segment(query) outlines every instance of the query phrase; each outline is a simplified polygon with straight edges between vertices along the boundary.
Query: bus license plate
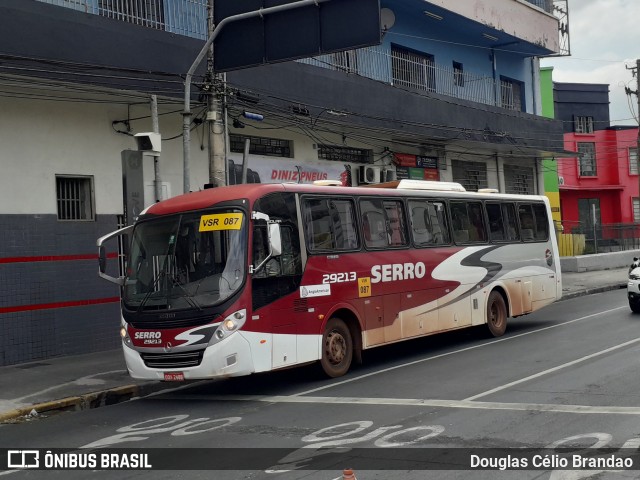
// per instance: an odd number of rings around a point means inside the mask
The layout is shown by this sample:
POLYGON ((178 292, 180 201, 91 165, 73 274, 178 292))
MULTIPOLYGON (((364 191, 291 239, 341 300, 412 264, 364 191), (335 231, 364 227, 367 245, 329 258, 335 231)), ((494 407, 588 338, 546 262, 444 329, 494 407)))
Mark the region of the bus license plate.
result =
POLYGON ((164 380, 167 381, 183 381, 185 380, 183 372, 165 372, 164 375, 164 380))

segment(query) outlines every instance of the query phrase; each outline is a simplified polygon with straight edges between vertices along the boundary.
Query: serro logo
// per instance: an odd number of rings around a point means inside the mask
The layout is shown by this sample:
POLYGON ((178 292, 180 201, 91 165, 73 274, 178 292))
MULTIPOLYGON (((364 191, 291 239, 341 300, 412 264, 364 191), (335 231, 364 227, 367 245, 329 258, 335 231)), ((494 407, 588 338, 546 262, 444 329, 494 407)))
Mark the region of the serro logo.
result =
POLYGON ((139 340, 146 339, 160 339, 161 337, 161 332, 145 331, 147 332, 137 332, 135 333, 134 338, 139 340))
POLYGON ((426 268, 425 264, 421 262, 414 263, 374 265, 371 269, 371 283, 386 282, 401 280, 416 279, 423 278, 426 274, 426 268))

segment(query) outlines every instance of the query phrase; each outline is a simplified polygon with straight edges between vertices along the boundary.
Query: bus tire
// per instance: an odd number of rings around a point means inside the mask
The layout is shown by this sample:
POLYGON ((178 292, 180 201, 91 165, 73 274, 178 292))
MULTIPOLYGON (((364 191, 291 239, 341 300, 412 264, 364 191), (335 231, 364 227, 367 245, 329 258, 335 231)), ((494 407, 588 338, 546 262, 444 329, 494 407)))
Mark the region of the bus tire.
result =
POLYGON ((507 324, 507 308, 503 297, 499 292, 494 290, 490 293, 487 304, 487 325, 491 334, 495 337, 501 336, 505 333, 507 324))
POLYGON ((320 363, 323 371, 328 376, 332 378, 338 377, 346 374, 350 367, 353 357, 353 343, 350 331, 346 324, 341 319, 334 317, 327 322, 322 339, 322 351, 320 363))

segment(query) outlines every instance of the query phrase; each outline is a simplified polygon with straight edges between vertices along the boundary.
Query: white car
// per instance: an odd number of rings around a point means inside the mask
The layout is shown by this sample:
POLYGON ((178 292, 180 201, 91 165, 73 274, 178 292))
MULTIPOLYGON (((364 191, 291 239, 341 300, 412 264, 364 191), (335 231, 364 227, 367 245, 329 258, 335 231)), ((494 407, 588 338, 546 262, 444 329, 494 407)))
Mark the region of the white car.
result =
POLYGON ((640 313, 640 266, 638 266, 638 259, 634 257, 634 262, 631 266, 629 270, 629 278, 627 286, 627 293, 629 304, 630 309, 635 313, 640 313))

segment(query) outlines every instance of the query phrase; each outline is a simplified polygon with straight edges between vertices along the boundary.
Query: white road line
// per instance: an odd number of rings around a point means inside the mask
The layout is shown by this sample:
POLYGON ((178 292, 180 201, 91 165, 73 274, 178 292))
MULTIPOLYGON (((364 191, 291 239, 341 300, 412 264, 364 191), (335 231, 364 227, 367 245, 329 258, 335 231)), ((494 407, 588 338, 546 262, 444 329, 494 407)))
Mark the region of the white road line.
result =
POLYGON ((511 387, 540 377, 560 370, 565 368, 605 354, 622 348, 640 342, 640 338, 635 339, 580 358, 566 363, 540 372, 510 383, 503 385, 465 399, 462 401, 472 401, 477 399, 506 389, 511 387))
POLYGON ((606 314, 622 309, 629 308, 626 306, 622 306, 581 317, 575 319, 519 334, 494 340, 481 344, 426 358, 391 367, 355 377, 290 395, 293 396, 299 396, 306 395, 364 379, 373 376, 399 369, 448 356, 476 349, 519 338, 525 336, 545 331, 606 314))
POLYGON ((580 414, 603 414, 640 415, 640 407, 595 406, 581 405, 521 403, 483 402, 460 400, 380 398, 338 397, 315 397, 309 396, 303 397, 281 396, 241 395, 180 395, 180 400, 222 401, 227 402, 232 401, 255 402, 279 404, 338 404, 368 406, 406 406, 415 407, 496 410, 567 413, 580 414))

